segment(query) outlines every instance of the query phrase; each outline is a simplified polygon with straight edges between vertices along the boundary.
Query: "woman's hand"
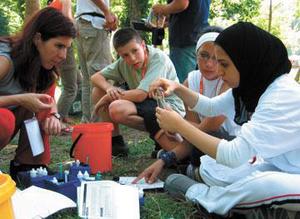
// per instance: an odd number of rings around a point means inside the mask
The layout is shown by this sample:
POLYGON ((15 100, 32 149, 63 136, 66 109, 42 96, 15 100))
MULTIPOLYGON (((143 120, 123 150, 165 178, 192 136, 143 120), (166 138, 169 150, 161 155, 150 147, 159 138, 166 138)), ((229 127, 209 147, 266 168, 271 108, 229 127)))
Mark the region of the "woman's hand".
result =
POLYGON ((143 178, 145 178, 145 182, 150 183, 150 184, 155 182, 156 181, 158 176, 161 172, 163 168, 165 162, 160 159, 156 161, 142 172, 132 183, 136 183, 143 178))
POLYGON ((176 133, 177 131, 177 126, 178 128, 183 121, 184 123, 184 119, 176 112, 172 110, 168 109, 164 109, 157 107, 156 110, 156 115, 157 121, 160 127, 161 128, 165 131, 169 132, 170 133, 176 133))
POLYGON ((17 96, 18 103, 25 108, 32 112, 36 112, 35 113, 39 112, 43 110, 49 109, 53 106, 54 102, 53 98, 49 95, 45 94, 27 93, 23 94, 21 94, 17 96))
POLYGON ((47 135, 56 135, 60 134, 62 127, 60 120, 53 116, 51 116, 49 117, 44 120, 43 127, 44 130, 47 135))
POLYGON ((170 80, 162 78, 155 80, 154 82, 150 84, 149 89, 149 97, 151 98, 155 98, 157 89, 162 88, 164 92, 164 96, 169 96, 178 88, 179 84, 177 82, 170 80))

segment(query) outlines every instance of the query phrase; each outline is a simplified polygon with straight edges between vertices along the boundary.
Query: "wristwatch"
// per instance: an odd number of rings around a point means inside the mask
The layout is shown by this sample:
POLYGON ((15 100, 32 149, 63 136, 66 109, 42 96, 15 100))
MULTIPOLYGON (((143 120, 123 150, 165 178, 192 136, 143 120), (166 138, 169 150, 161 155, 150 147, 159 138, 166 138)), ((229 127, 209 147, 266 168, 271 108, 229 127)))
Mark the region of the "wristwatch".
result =
POLYGON ((61 115, 59 113, 55 112, 51 113, 50 115, 55 117, 56 119, 61 120, 61 115))
POLYGON ((172 151, 162 151, 159 155, 159 159, 163 160, 166 167, 169 167, 176 164, 176 154, 172 151))

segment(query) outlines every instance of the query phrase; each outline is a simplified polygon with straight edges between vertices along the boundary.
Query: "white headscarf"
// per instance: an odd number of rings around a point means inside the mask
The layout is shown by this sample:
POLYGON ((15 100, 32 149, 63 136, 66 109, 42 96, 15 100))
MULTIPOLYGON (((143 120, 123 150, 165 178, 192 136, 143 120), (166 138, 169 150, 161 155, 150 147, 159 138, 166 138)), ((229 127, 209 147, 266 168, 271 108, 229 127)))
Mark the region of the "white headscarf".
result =
POLYGON ((204 34, 203 34, 199 39, 196 46, 196 54, 198 50, 204 43, 208 42, 212 42, 215 41, 215 40, 219 34, 220 33, 214 32, 209 32, 204 34))

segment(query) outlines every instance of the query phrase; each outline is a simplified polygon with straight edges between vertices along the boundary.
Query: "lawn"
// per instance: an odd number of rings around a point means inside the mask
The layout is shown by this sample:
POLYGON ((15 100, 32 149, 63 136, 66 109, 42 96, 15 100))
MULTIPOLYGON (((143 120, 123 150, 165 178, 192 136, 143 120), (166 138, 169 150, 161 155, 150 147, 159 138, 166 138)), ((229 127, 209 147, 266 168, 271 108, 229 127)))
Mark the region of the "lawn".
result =
MULTIPOLYGON (((105 178, 110 179, 114 176, 135 176, 139 173, 146 167, 154 161, 150 156, 154 146, 153 141, 148 137, 146 133, 140 132, 123 126, 121 129, 124 137, 130 148, 129 155, 127 158, 113 158, 113 168, 112 172, 104 174, 105 178)), ((196 208, 190 203, 185 201, 175 200, 162 191, 145 192, 145 205, 141 209, 141 218, 158 219, 169 219, 200 218, 196 208)), ((56 170, 58 165, 62 161, 66 167, 71 160, 69 156, 69 149, 72 143, 70 136, 51 137, 51 144, 52 162, 49 167, 56 170)), ((17 140, 15 138, 11 144, 1 151, 0 152, 0 169, 4 171, 8 171, 9 161, 13 158, 17 140)), ((50 218, 61 218, 65 219, 78 218, 76 209, 69 209, 53 214, 50 218)), ((175 172, 176 170, 168 169, 161 176, 162 180, 171 172, 175 172)))

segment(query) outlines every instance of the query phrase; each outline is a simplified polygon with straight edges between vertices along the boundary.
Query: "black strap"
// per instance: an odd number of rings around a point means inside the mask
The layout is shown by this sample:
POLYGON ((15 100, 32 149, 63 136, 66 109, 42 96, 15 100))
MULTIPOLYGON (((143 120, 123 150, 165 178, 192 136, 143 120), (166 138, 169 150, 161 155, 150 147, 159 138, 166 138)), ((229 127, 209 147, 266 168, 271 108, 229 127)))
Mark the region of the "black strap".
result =
POLYGON ((96 17, 100 17, 105 19, 105 16, 102 14, 95 12, 85 12, 83 13, 82 13, 76 16, 75 19, 76 19, 84 15, 88 15, 96 17))
POLYGON ((75 140, 72 145, 70 149, 70 150, 69 154, 71 158, 74 158, 73 151, 74 153, 74 149, 78 142, 82 136, 84 134, 80 133, 75 140))

